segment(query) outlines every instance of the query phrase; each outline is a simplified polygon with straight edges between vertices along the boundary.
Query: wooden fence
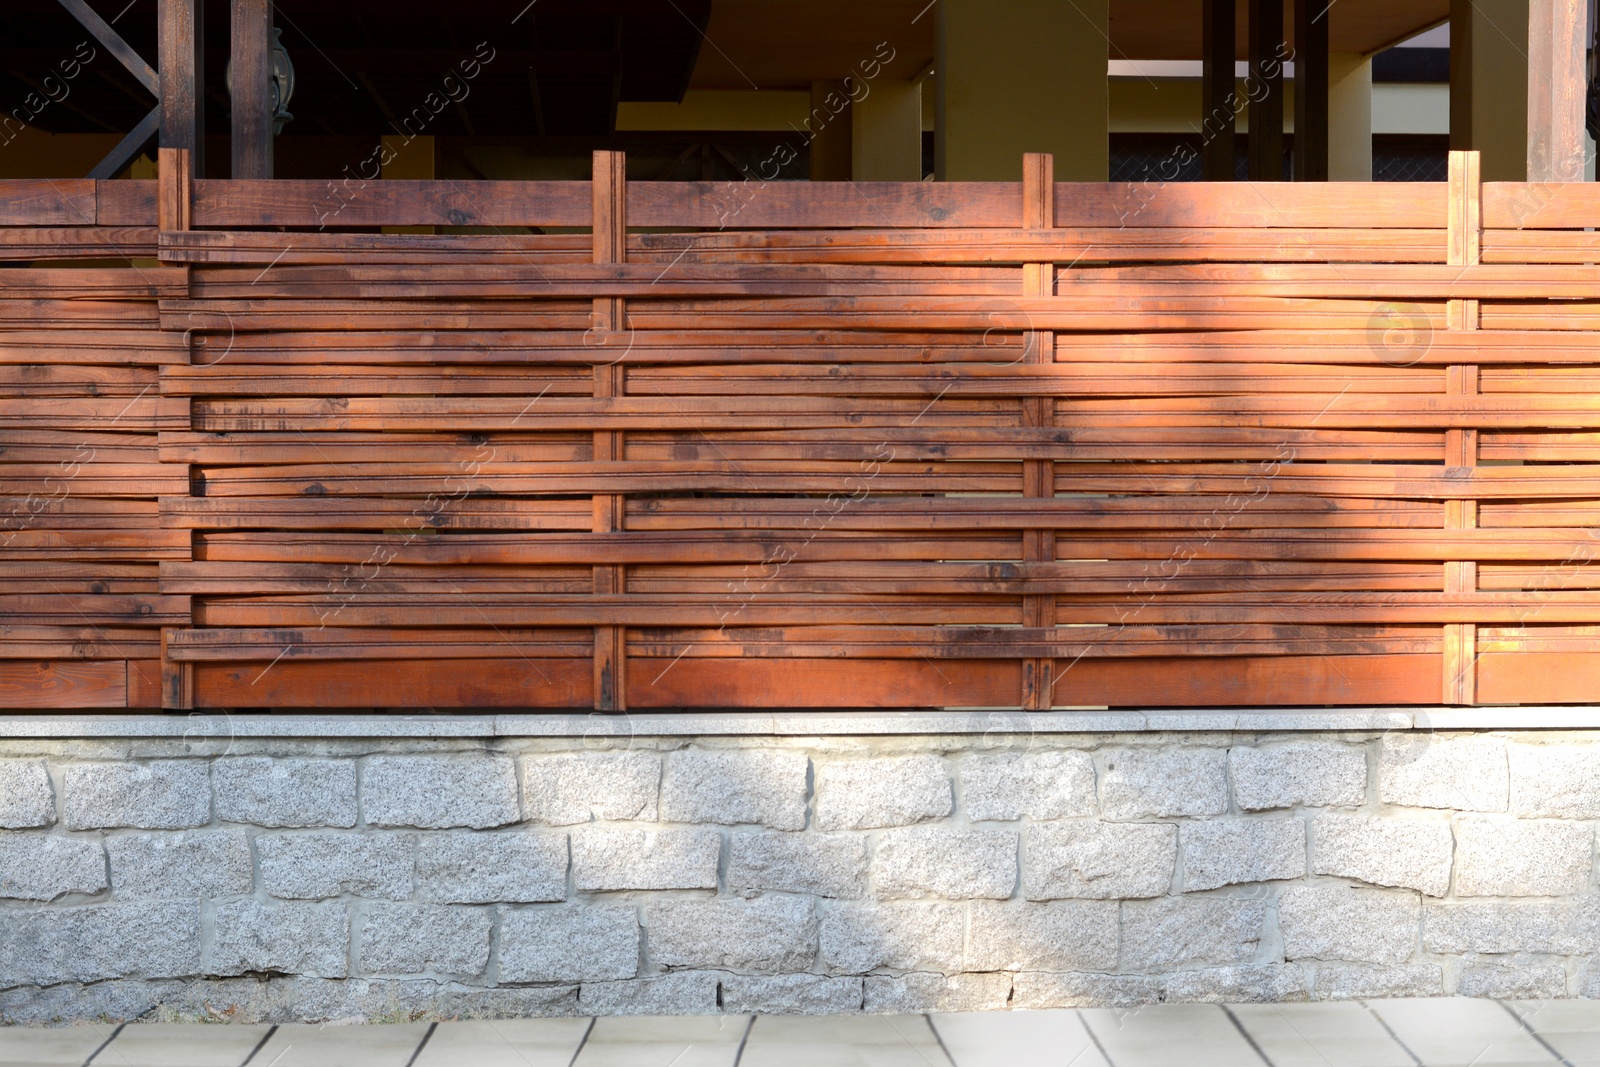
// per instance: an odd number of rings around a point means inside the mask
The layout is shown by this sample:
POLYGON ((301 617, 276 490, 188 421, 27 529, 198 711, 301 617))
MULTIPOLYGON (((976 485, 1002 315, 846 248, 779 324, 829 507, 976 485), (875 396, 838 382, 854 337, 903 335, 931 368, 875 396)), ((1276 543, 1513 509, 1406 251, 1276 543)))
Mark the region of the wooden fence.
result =
POLYGON ((593 182, 191 181, 183 155, 164 151, 158 181, 0 181, 0 645, 0 706, 209 708, 1254 706, 1592 701, 1600 690, 1600 272, 1600 188, 1480 183, 1473 154, 1453 154, 1448 184, 1053 184, 1048 157, 1027 156, 1020 184, 627 183, 620 155, 598 153, 593 182))

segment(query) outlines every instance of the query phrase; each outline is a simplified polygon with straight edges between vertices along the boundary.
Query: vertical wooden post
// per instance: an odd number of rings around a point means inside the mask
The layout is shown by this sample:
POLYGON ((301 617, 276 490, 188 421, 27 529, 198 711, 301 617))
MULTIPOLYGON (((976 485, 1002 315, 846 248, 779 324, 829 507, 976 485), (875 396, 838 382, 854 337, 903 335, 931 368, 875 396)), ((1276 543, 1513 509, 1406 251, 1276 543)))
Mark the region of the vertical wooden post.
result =
POLYGON ((191 167, 197 175, 204 176, 204 10, 205 0, 158 0, 159 41, 158 48, 161 118, 159 147, 188 150, 191 167))
POLYGON ((1236 121, 1240 106, 1235 75, 1236 33, 1236 10, 1234 0, 1204 0, 1203 6, 1202 157, 1203 178, 1208 181, 1230 181, 1235 179, 1236 121))
MULTIPOLYGON (((193 167, 189 149, 159 147, 158 152, 158 184, 157 195, 158 229, 160 233, 191 229, 193 195, 192 190, 193 167)), ((168 647, 173 628, 162 629, 160 649, 161 692, 161 707, 172 710, 187 710, 194 708, 194 666, 192 662, 175 662, 170 658, 168 647)), ((187 296, 190 268, 184 268, 187 296)), ((193 468, 185 465, 186 482, 193 468)))
POLYGON ((1248 145, 1249 177, 1252 181, 1282 181, 1283 103, 1283 87, 1281 49, 1284 43, 1283 0, 1249 0, 1249 77, 1247 83, 1250 99, 1248 107, 1249 141, 1248 145))
POLYGON ((270 77, 272 0, 232 0, 231 57, 232 176, 237 179, 260 179, 272 177, 273 165, 270 77))
MULTIPOLYGON (((1054 160, 1051 154, 1029 153, 1023 156, 1023 227, 1029 229, 1048 229, 1053 227, 1054 160)), ((1023 661, 1022 706, 1025 710, 1049 710, 1053 705, 1054 660, 1046 658, 1031 658, 1023 661)), ((1054 498, 1054 460, 1023 460, 1023 493, 1027 498, 1054 498)), ((1055 558, 1055 529, 1031 527, 1023 532, 1024 574, 1029 572, 1028 564, 1052 562, 1055 558)), ((1056 623, 1056 597, 1051 594, 1026 594, 1023 599, 1023 627, 1054 630, 1056 623)), ((1023 264, 1023 296, 1054 296, 1055 284, 1055 264, 1049 262, 1023 264)), ((1025 363, 1039 365, 1054 363, 1054 332, 1029 329, 1025 335, 1025 363)), ((1053 396, 1025 396, 1021 402, 1022 425, 1030 427, 1047 427, 1053 423, 1054 403, 1053 396)))
MULTIPOLYGON (((626 184, 625 153, 612 151, 596 151, 593 155, 593 253, 596 264, 620 263, 626 260, 626 184)), ((612 625, 596 627, 594 635, 594 709, 615 712, 626 709, 626 627, 612 625)), ((619 494, 596 494, 593 500, 593 528, 595 533, 611 533, 623 529, 625 497, 619 494)), ((622 298, 599 297, 594 300, 592 329, 604 335, 623 330, 626 312, 622 298)), ((620 397, 626 393, 625 367, 617 364, 597 364, 594 369, 594 397, 601 398, 620 397)), ((594 593, 599 597, 624 593, 626 578, 623 565, 601 564, 593 568, 594 593)), ((597 464, 623 459, 623 433, 601 429, 593 434, 593 460, 597 464)), ((610 346, 600 345, 599 352, 611 352, 610 346)))
MULTIPOLYGON (((1481 262, 1481 184, 1480 155, 1476 152, 1453 151, 1449 153, 1448 187, 1449 199, 1447 262, 1453 266, 1473 266, 1481 262)), ((1476 702, 1476 624, 1446 624, 1443 637, 1443 702, 1450 704, 1472 704, 1476 702)), ((1450 429, 1445 432, 1445 467, 1475 467, 1478 462, 1479 430, 1473 429, 1450 429)), ((1444 581, 1446 593, 1471 593, 1479 588, 1476 561, 1449 561, 1444 564, 1444 581)), ((1479 301, 1459 299, 1447 302, 1448 328, 1453 331, 1479 328, 1479 301)), ((1478 367, 1474 365, 1451 365, 1447 367, 1446 392, 1452 395, 1470 395, 1478 392, 1478 367)), ((1474 529, 1478 523, 1476 500, 1449 500, 1445 506, 1445 529, 1474 529)))
POLYGON ((1587 6, 1584 0, 1529 0, 1527 163, 1528 182, 1570 182, 1583 180, 1585 157, 1586 45, 1587 6))
POLYGON ((1326 182, 1329 177, 1329 109, 1330 97, 1329 4, 1324 0, 1295 0, 1295 128, 1293 150, 1293 180, 1326 182))

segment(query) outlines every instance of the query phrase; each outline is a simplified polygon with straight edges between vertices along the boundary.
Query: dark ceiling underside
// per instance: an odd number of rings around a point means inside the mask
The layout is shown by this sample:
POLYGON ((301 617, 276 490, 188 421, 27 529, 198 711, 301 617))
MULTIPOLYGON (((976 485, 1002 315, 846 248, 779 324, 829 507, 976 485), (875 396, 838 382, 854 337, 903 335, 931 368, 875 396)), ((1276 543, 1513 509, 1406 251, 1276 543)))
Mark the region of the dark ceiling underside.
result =
MULTIPOLYGON (((423 110, 429 135, 603 136, 613 132, 618 101, 680 101, 698 56, 712 0, 475 0, 453 4, 427 0, 278 0, 275 19, 298 76, 286 133, 337 134, 417 133, 423 110)), ((128 132, 154 106, 155 100, 53 0, 30 0, 25 4, 6 4, 0 60, 0 109, 38 111, 31 123, 50 132, 128 132), (99 54, 68 82, 61 66, 86 39, 99 54), (52 101, 40 110, 24 103, 50 88, 52 101)), ((227 2, 211 0, 206 30, 207 130, 219 133, 229 128, 223 74, 228 55, 227 2)), ((143 58, 156 67, 156 0, 88 0, 143 58)))

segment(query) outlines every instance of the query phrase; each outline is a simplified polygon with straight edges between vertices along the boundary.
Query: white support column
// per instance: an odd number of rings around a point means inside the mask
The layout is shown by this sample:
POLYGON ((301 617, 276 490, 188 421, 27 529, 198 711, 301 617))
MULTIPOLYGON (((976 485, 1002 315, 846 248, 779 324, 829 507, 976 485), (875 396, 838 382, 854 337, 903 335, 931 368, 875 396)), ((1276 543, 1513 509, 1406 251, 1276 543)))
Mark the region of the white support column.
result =
POLYGON ((1372 176, 1372 86, 1370 57, 1353 53, 1332 53, 1329 58, 1329 181, 1370 181, 1372 176))
POLYGON ((885 77, 864 83, 865 93, 853 104, 852 149, 852 179, 859 181, 918 181, 922 179, 922 82, 885 77))
POLYGON ((940 180, 1017 180, 1023 153, 1048 153, 1054 156, 1055 178, 1060 181, 1106 181, 1109 163, 1108 64, 1108 0, 940 0, 938 5, 936 169, 940 180))

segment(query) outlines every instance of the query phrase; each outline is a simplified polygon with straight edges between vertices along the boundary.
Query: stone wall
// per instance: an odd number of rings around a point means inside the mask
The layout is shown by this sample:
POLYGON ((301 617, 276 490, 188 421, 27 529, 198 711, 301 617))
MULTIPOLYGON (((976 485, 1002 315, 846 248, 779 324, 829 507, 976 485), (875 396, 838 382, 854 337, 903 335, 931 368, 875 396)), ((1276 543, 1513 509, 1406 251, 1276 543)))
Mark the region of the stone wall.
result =
POLYGON ((559 1014, 925 1011, 1198 1001, 1445 995, 1551 997, 1600 995, 1600 897, 1595 886, 1594 821, 1600 817, 1600 731, 1060 733, 1001 732, 894 737, 300 738, 0 740, 0 1019, 11 1023, 137 1017, 297 1020, 559 1014))

